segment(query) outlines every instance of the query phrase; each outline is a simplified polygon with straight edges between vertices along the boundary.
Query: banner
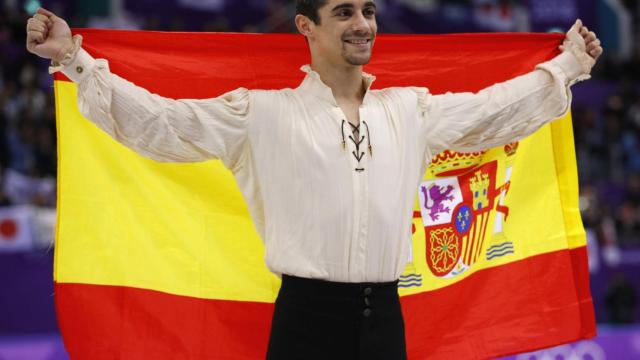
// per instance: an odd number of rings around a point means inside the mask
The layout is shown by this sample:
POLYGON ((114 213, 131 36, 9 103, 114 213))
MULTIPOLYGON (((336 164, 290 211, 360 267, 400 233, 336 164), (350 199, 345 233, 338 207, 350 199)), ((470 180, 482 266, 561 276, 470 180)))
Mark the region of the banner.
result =
MULTIPOLYGON (((164 164, 145 159, 111 139, 78 112, 75 85, 58 73, 55 83, 59 147, 59 190, 55 280, 58 317, 65 344, 72 358, 109 359, 264 359, 273 309, 280 282, 265 266, 264 251, 231 173, 218 161, 190 164, 164 164)), ((412 240, 412 252, 399 283, 405 321, 409 359, 482 359, 538 349, 596 335, 589 287, 585 239, 578 209, 577 177, 570 116, 546 126, 524 141, 472 154, 446 152, 435 157, 417 191, 412 240)), ((277 89, 297 86, 305 75, 297 69, 310 61, 304 38, 288 34, 227 34, 81 30, 85 48, 95 57, 109 59, 111 71, 162 96, 177 98, 210 98, 242 86, 252 89, 277 89)), ((535 65, 556 56, 562 35, 469 34, 440 36, 386 35, 378 37, 372 63, 364 69, 378 77, 373 87, 426 86, 433 93, 475 91, 534 69, 535 65)))

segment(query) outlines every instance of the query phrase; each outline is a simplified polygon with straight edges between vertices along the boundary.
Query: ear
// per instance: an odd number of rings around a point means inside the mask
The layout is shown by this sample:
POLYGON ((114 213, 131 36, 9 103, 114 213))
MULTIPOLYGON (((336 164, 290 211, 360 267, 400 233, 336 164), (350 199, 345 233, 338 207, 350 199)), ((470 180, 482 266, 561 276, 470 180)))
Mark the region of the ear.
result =
POLYGON ((313 28, 315 24, 307 17, 303 15, 299 14, 295 16, 295 23, 298 30, 300 34, 301 34, 308 38, 312 35, 313 31, 313 28))

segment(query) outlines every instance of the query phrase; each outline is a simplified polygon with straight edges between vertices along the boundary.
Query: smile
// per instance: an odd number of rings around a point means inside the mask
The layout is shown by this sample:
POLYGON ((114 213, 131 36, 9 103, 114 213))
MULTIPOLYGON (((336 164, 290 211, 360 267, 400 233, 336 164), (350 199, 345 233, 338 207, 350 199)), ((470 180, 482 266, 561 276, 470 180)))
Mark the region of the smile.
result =
POLYGON ((365 45, 369 43, 370 43, 371 40, 369 39, 353 39, 349 40, 343 40, 346 42, 350 44, 359 45, 365 45))

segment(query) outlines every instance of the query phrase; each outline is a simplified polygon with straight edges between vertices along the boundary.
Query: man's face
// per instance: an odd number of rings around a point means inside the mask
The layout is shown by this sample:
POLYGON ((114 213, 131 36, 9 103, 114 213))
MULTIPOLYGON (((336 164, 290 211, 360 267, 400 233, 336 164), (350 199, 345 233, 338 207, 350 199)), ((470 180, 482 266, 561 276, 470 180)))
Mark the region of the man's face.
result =
POLYGON ((363 65, 368 63, 371 57, 373 45, 377 31, 376 14, 376 6, 372 0, 330 0, 327 4, 319 9, 320 24, 313 26, 313 33, 310 40, 312 46, 316 48, 318 55, 335 64, 363 65))

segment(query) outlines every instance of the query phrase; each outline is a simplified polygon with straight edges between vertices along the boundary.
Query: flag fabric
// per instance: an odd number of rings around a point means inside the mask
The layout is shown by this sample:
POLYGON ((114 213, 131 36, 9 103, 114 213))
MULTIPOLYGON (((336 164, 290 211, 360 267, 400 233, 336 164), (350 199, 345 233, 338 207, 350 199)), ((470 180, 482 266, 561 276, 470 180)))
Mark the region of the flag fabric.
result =
MULTIPOLYGON (((111 139, 78 112, 75 85, 57 73, 55 85, 59 141, 59 188, 57 238, 54 272, 58 318, 65 345, 73 359, 264 359, 279 279, 268 271, 264 262, 264 250, 231 173, 218 161, 189 164, 164 164, 145 159, 111 139)), ((565 116, 518 143, 471 154, 445 152, 436 156, 417 189, 412 238, 412 251, 399 285, 406 330, 409 359, 479 359, 523 352, 595 336, 595 322, 589 288, 585 236, 578 209, 577 175, 570 116, 565 116)), ((242 86, 252 89, 295 88, 305 75, 297 69, 310 61, 303 37, 286 34, 248 34, 172 33, 81 29, 85 49, 95 57, 109 59, 111 71, 160 95, 175 98, 210 98, 242 86)), ((396 86, 427 86, 432 93, 475 91, 526 72, 557 54, 561 34, 463 34, 438 36, 388 35, 378 37, 372 63, 365 70, 378 76, 373 88, 396 86)))

